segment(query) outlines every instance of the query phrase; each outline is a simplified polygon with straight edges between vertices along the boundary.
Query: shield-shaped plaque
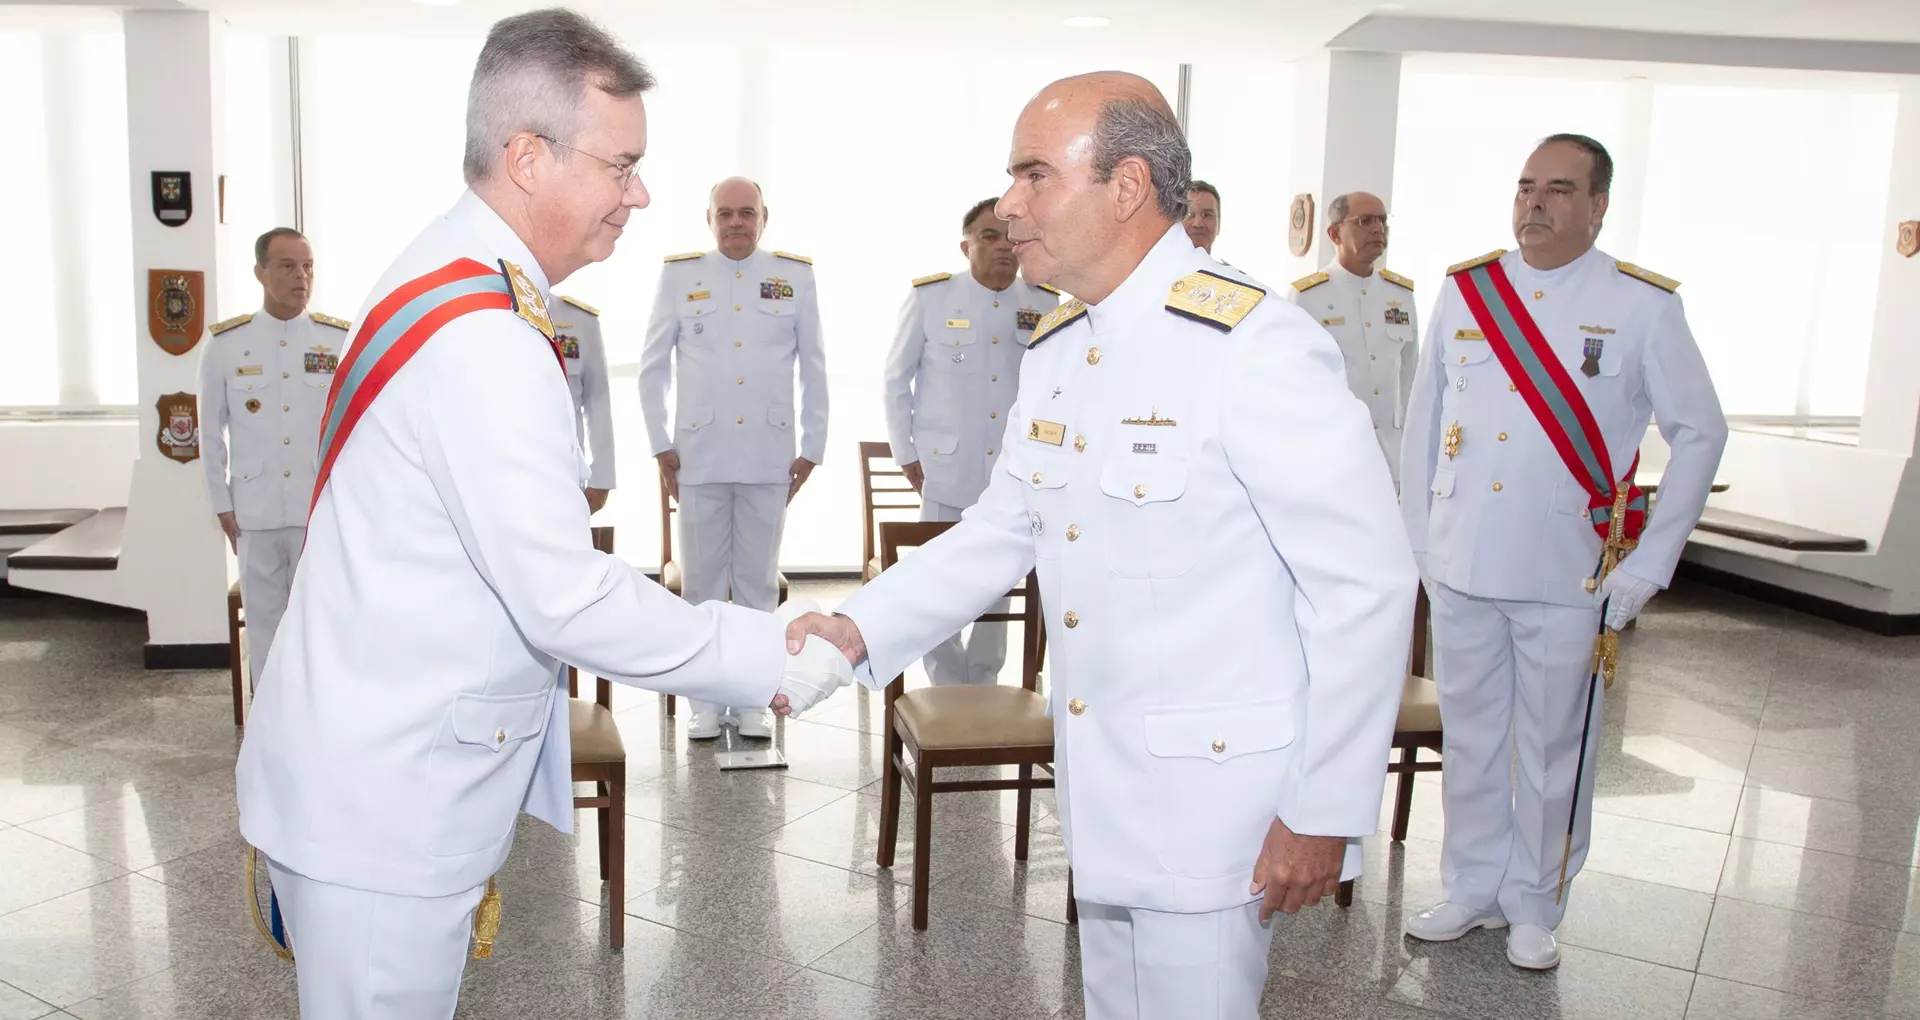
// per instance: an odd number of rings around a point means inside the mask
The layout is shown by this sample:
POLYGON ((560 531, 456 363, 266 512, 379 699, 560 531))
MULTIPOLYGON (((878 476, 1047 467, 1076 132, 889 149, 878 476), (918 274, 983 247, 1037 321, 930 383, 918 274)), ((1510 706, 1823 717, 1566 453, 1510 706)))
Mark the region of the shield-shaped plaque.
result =
POLYGON ((176 227, 187 223, 192 214, 192 193, 189 173, 184 171, 152 171, 151 178, 153 212, 159 221, 166 225, 176 227))
POLYGON ((151 338, 164 350, 173 355, 184 355, 196 345, 205 328, 204 274, 200 271, 176 270, 149 270, 149 326, 151 338))
POLYGON ((1311 247, 1314 221, 1314 201, 1310 194, 1303 193, 1294 196, 1290 207, 1289 242, 1291 252, 1296 256, 1304 256, 1311 247))
POLYGON ((169 458, 182 463, 193 461, 199 457, 200 430, 197 418, 197 400, 194 394, 178 392, 160 396, 157 401, 158 425, 157 444, 160 451, 169 458))
POLYGON ((1897 253, 1904 257, 1911 257, 1920 251, 1920 221, 1906 221, 1899 224, 1897 240, 1897 253))

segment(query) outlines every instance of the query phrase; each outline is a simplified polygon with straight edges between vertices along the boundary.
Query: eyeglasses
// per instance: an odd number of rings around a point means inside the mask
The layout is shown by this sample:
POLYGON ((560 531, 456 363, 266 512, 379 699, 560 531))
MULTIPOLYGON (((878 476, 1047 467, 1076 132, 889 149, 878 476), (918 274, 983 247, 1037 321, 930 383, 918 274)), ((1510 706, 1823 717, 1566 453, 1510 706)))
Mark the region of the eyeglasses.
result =
POLYGON ((1386 214, 1362 214, 1348 217, 1334 222, 1335 226, 1344 223, 1355 223, 1364 229, 1376 226, 1387 227, 1388 218, 1386 214))
POLYGON ((535 136, 550 144, 594 160, 616 171, 620 176, 623 185, 630 184, 637 179, 639 172, 638 163, 617 163, 563 142, 543 134, 536 134, 535 136))

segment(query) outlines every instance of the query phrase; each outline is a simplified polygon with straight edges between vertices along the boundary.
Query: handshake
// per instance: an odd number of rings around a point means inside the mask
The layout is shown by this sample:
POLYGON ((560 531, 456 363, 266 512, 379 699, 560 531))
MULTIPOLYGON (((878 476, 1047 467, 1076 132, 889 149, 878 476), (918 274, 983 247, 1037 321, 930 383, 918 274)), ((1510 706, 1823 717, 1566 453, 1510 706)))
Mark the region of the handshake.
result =
POLYGON ((839 688, 857 681, 851 664, 865 657, 864 641, 850 619, 824 616, 810 600, 790 599, 776 611, 776 618, 787 624, 787 658, 777 694, 770 705, 775 713, 796 718, 839 688))

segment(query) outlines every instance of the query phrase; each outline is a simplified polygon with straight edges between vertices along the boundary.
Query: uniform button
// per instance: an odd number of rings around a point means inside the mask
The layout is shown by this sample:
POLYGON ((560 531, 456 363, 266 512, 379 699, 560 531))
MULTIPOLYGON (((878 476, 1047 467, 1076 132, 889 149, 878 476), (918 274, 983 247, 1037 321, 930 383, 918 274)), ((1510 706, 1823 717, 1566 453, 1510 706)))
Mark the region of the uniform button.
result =
POLYGON ((1544 297, 1544 292, 1540 290, 1536 290, 1533 294, 1534 299, 1540 299, 1544 297))
POLYGON ((993 449, 989 448, 986 452, 988 456, 992 456, 995 452, 993 449))
POLYGON ((496 729, 495 739, 497 744, 503 744, 506 737, 504 728, 496 729))
POLYGON ((1377 360, 1377 355, 1370 354, 1369 357, 1370 361, 1377 360))
POLYGON ((1076 435, 1074 445, 1076 452, 1083 453, 1086 448, 1086 441, 1083 435, 1076 435))
POLYGON ((283 471, 283 477, 290 478, 290 470, 286 471, 283 471))
POLYGON ((990 382, 997 382, 997 374, 990 376, 990 382))
POLYGON ((1360 291, 1360 295, 1364 296, 1367 294, 1367 290, 1363 287, 1360 291))
POLYGON ((733 307, 736 312, 742 310, 742 306, 737 304, 733 307))
POLYGON ((1500 432, 1497 436, 1498 441, 1505 442, 1508 438, 1508 434, 1505 432, 1500 432))
POLYGON ((1142 484, 1134 486, 1133 494, 1136 499, 1144 499, 1146 495, 1147 491, 1146 487, 1142 484))
POLYGON ((290 445, 290 437, 283 437, 283 445, 290 445))
POLYGON ((1365 321, 1362 325, 1366 328, 1371 328, 1371 321, 1365 321))
POLYGON ((1001 343, 1000 338, 994 337, 991 342, 995 344, 1001 343))
POLYGON ((1220 739, 1215 739, 1212 743, 1211 747, 1215 754, 1223 754, 1226 748, 1226 744, 1224 740, 1220 739))
POLYGON ((998 308, 1001 304, 996 300, 991 303, 994 308, 998 308))
POLYGON ((1031 477, 1031 481, 1033 485, 1037 486, 1043 483, 1043 473, 1036 470, 1031 477))
POLYGON ((1101 359, 1101 352, 1096 346, 1088 349, 1086 359, 1089 365, 1097 365, 1101 359))
POLYGON ((743 345, 742 341, 736 340, 733 345, 738 348, 743 345))
POLYGON ((283 380, 290 378, 289 373, 283 371, 282 376, 283 380))
POLYGON ((1064 623, 1068 629, 1078 628, 1079 618, 1076 612, 1069 610, 1064 615, 1064 623))
POLYGON ((1080 530, 1077 524, 1070 524, 1066 532, 1067 539, 1071 542, 1076 541, 1080 535, 1080 530))
POLYGON ((1083 700, 1077 698, 1070 700, 1068 706, 1069 712, 1076 716, 1083 714, 1086 709, 1086 705, 1083 700))
POLYGON ((736 424, 744 424, 744 417, 736 417, 736 424))
POLYGON ((744 385, 744 377, 737 377, 736 382, 737 385, 744 385))
POLYGON ((1379 395, 1380 391, 1379 388, 1374 388, 1373 393, 1375 395, 1379 395))
POLYGON ((279 346, 283 347, 287 346, 287 341, 283 340, 279 342, 279 346))
POLYGON ((990 412, 989 418, 997 421, 997 412, 990 412))
POLYGON ((743 274, 739 271, 736 271, 736 279, 742 278, 743 274))
POLYGON ((1491 489, 1495 492, 1502 491, 1504 485, 1500 482, 1497 481, 1492 483, 1491 489))
POLYGON ((1517 385, 1510 382, 1509 387, 1509 392, 1517 392, 1517 385))
POLYGON ((290 405, 283 405, 283 412, 290 412, 290 405))

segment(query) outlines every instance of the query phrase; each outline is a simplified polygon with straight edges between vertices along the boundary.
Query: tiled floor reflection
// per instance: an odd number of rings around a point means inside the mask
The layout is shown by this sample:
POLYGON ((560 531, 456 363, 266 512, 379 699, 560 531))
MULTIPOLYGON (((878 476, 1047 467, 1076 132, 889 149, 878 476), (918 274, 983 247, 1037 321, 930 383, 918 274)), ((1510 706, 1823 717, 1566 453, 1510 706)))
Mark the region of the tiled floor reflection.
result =
MULTIPOLYGON (((1520 973, 1505 962, 1500 935, 1480 932, 1451 945, 1424 945, 1402 937, 1403 919, 1440 895, 1440 776, 1420 777, 1407 841, 1370 840, 1354 907, 1310 910, 1278 927, 1264 1016, 1331 1020, 1920 1018, 1920 660, 1920 638, 1891 641, 1697 587, 1662 595, 1630 635, 1601 736, 1594 846, 1562 931, 1565 963, 1553 974, 1520 973)), ((653 693, 618 689, 614 708, 629 749, 625 952, 605 949, 606 892, 597 875, 595 816, 582 812, 575 836, 526 820, 502 879, 506 921, 495 958, 469 965, 461 1020, 639 1018, 1039 1020, 1081 1017, 1078 942, 1065 922, 1066 864, 1052 795, 1036 795, 1030 859, 1015 861, 1012 794, 947 794, 934 811, 930 931, 911 928, 911 811, 889 870, 875 867, 883 716, 878 696, 845 691, 806 720, 782 723, 778 738, 793 767, 783 772, 718 772, 715 745, 689 743, 653 693)), ((146 673, 138 618, 66 600, 0 596, 0 1020, 268 1020, 294 1017, 292 972, 259 942, 238 894, 244 850, 235 830, 232 765, 239 737, 229 724, 225 672, 146 673)), ((798 592, 831 607, 850 583, 800 583, 798 592)))

